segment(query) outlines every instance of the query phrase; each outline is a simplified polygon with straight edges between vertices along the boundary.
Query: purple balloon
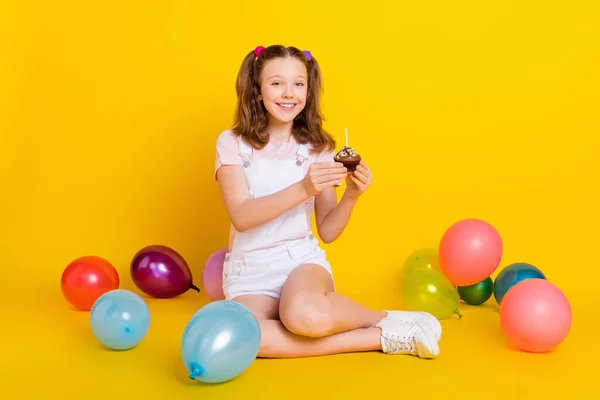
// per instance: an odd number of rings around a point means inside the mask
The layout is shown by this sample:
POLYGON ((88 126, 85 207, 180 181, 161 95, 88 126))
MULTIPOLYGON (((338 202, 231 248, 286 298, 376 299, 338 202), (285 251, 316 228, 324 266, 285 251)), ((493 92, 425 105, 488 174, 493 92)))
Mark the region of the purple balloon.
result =
POLYGON ((207 295, 212 301, 219 300, 224 300, 225 298, 222 288, 222 276, 225 257, 228 250, 226 247, 218 250, 208 257, 204 267, 202 276, 203 282, 203 286, 207 295))
POLYGON ((193 284, 192 275, 188 265, 181 255, 174 250, 168 247, 160 245, 151 245, 143 248, 135 254, 131 263, 130 271, 134 284, 142 291, 151 296, 159 298, 168 298, 177 296, 191 289, 200 292, 199 288, 193 284))

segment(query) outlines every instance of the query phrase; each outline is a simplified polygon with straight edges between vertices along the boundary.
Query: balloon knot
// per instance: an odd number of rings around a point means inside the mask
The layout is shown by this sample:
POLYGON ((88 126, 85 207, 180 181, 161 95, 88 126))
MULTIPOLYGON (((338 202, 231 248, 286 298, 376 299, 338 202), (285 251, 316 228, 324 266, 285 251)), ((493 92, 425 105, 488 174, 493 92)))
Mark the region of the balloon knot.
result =
POLYGON ((200 292, 200 290, 196 285, 192 284, 190 288, 198 292, 200 292))
POLYGON ((198 364, 194 363, 193 363, 191 367, 191 372, 189 376, 190 379, 194 379, 199 375, 201 374, 203 370, 202 369, 198 364))

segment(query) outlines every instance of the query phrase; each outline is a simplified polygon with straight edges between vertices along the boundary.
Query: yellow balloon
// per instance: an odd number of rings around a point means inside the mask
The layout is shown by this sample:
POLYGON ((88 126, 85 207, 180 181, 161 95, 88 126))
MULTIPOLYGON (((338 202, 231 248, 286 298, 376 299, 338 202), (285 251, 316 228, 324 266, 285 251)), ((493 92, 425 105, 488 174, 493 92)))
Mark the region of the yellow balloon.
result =
POLYGON ((433 269, 437 270, 441 272, 441 270, 438 258, 438 250, 433 248, 425 248, 414 251, 406 260, 403 267, 402 276, 406 277, 411 272, 417 269, 433 269))
POLYGON ((402 298, 405 306, 408 310, 415 311, 423 311, 428 312, 440 320, 448 318, 455 314, 462 318, 458 310, 458 294, 450 281, 438 270, 426 268, 412 270, 406 277, 402 286, 402 298))

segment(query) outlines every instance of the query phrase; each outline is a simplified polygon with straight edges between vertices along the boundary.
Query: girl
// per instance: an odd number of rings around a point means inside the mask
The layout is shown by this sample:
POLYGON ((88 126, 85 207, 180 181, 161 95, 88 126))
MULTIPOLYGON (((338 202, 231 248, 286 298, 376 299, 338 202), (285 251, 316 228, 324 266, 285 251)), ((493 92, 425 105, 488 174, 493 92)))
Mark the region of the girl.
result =
POLYGON ((380 350, 388 354, 410 354, 433 359, 439 354, 441 327, 436 317, 424 312, 386 311, 371 310, 336 292, 330 264, 313 233, 311 216, 315 211, 317 233, 323 242, 331 243, 341 235, 361 194, 371 185, 372 177, 369 167, 361 161, 354 174, 349 175, 341 163, 333 162, 335 141, 322 127, 323 118, 320 109, 321 75, 319 65, 310 52, 278 45, 265 48, 260 46, 246 55, 238 75, 236 87, 238 100, 234 127, 221 133, 217 141, 215 177, 218 181, 223 201, 232 224, 229 249, 223 268, 223 288, 226 298, 241 303, 250 309, 259 320, 262 338, 258 357, 307 357, 349 352, 380 350), (344 193, 338 204, 336 188, 344 178, 347 183, 344 193))

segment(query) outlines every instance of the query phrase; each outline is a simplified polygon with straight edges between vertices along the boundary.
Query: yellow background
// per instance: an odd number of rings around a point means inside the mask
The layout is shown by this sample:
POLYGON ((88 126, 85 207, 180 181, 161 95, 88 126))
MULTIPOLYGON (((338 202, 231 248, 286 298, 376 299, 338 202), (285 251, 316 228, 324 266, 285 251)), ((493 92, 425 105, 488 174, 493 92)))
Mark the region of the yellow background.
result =
POLYGON ((4 1, 0 7, 0 251, 2 259, 1 336, 2 399, 37 393, 67 398, 280 398, 284 396, 331 398, 403 396, 479 398, 574 393, 593 388, 587 363, 597 364, 594 318, 597 314, 600 181, 600 39, 599 8, 596 1, 449 1, 340 3, 309 0, 300 3, 224 1, 201 5, 201 1, 4 1), (88 313, 74 311, 60 293, 60 274, 70 260, 88 253, 108 258, 120 271, 123 287, 132 289, 127 266, 137 249, 152 242, 172 246, 186 257, 199 284, 204 261, 214 250, 227 245, 228 224, 213 177, 215 139, 231 123, 235 100, 234 79, 243 56, 255 46, 281 43, 311 50, 323 68, 325 87, 323 104, 327 127, 342 146, 347 125, 351 142, 372 168, 375 184, 361 200, 342 239, 326 247, 341 291, 375 308, 399 307, 398 273, 405 258, 418 247, 436 247, 445 229, 461 218, 476 217, 492 223, 501 233, 505 248, 501 267, 518 260, 534 263, 566 293, 573 309, 573 330, 557 352, 536 356, 507 349, 493 298, 483 307, 462 306, 463 320, 444 320, 440 357, 434 361, 370 353, 295 360, 258 360, 234 382, 209 387, 189 381, 181 363, 178 344, 187 319, 208 300, 192 291, 174 300, 147 299, 153 317, 147 338, 133 351, 116 353, 102 349, 89 330, 88 313))

